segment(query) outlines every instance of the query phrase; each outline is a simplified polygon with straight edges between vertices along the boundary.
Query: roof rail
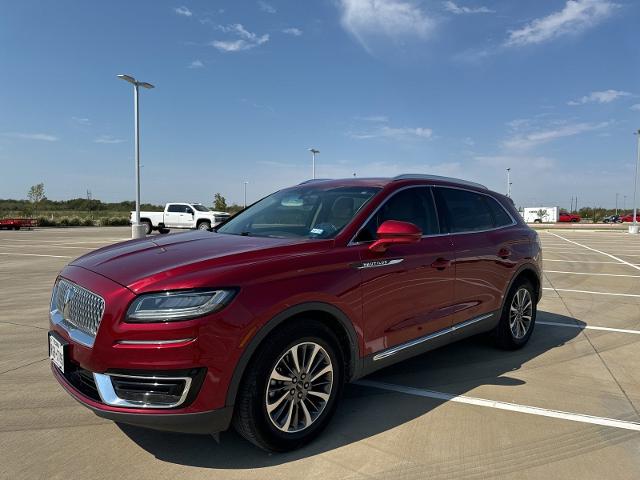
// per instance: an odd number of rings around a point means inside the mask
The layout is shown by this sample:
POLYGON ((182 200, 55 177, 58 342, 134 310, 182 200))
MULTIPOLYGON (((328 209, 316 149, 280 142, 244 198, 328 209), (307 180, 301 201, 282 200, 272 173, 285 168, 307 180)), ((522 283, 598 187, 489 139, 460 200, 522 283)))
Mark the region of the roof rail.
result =
POLYGON ((329 181, 334 179, 330 179, 326 178, 324 179, 309 179, 299 183, 298 185, 308 184, 311 183, 329 181))
POLYGON ((393 181, 403 180, 410 179, 433 180, 442 181, 453 182, 466 185, 471 186, 478 188, 487 189, 486 186, 478 183, 456 178, 436 175, 424 174, 402 174, 394 177, 393 181))

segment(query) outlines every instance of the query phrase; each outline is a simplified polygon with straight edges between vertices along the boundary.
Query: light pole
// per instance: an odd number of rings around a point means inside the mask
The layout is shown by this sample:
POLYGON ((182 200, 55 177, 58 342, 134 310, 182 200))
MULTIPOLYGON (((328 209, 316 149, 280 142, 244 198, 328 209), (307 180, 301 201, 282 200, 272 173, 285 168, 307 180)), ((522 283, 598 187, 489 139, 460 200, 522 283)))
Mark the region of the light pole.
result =
POLYGON ((623 195, 623 213, 626 214, 626 201, 627 195, 623 195))
POLYGON ((315 166, 316 162, 316 154, 319 154, 320 152, 319 150, 314 148, 310 148, 309 150, 312 154, 312 178, 315 179, 316 177, 316 170, 315 166))
POLYGON ((618 203, 619 193, 616 193, 615 211, 616 216, 618 213, 618 203))
POLYGON ((507 176, 507 196, 510 197, 511 197, 511 187, 510 176, 510 172, 511 168, 509 167, 510 168, 506 168, 507 176))
POLYGON ((134 120, 135 142, 135 169, 136 191, 136 199, 135 222, 132 226, 132 238, 143 238, 146 234, 146 226, 140 224, 140 149, 139 116, 139 86, 148 89, 154 88, 154 85, 146 82, 139 82, 133 77, 128 75, 120 74, 117 77, 131 83, 134 87, 134 120))
POLYGON ((636 216, 637 215, 636 192, 637 194, 638 167, 640 163, 640 129, 635 133, 637 136, 637 155, 634 182, 633 207, 633 223, 629 227, 629 233, 636 234, 638 233, 639 229, 636 216))
POLYGON ((247 189, 248 181, 245 181, 243 182, 244 186, 244 207, 246 210, 247 204, 247 189))

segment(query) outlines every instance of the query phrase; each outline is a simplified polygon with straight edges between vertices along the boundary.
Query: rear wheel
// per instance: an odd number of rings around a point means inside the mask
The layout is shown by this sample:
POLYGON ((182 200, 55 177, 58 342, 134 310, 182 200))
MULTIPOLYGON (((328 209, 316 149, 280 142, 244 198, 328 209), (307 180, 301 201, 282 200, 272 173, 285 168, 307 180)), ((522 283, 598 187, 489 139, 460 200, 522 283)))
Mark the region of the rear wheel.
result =
POLYGON ((151 234, 152 230, 152 226, 151 222, 146 220, 142 220, 140 223, 140 224, 145 226, 145 234, 147 235, 151 234))
POLYGON ((315 438, 328 423, 335 410, 338 398, 342 390, 343 374, 343 360, 338 341, 332 331, 322 324, 314 321, 301 321, 296 325, 279 330, 261 346, 248 366, 238 394, 234 423, 236 430, 245 438, 261 448, 272 451, 287 451, 300 447, 315 438))
POLYGON ((510 290, 504 305, 499 323, 493 333, 495 338, 496 344, 501 348, 512 350, 523 347, 528 341, 533 331, 537 312, 535 298, 535 291, 532 285, 528 280, 523 279, 515 282, 510 290))

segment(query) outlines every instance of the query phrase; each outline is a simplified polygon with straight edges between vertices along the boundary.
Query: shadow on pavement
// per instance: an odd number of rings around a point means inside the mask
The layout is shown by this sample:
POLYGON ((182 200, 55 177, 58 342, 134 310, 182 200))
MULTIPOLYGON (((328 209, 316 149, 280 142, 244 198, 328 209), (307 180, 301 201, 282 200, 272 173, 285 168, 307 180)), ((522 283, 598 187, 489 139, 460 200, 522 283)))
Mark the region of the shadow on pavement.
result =
MULTIPOLYGON (((119 424, 122 431, 137 444, 160 460, 178 464, 217 469, 245 469, 266 467, 285 463, 312 456, 353 443, 396 427, 428 413, 445 401, 400 394, 378 389, 351 384, 346 386, 343 398, 333 419, 318 439, 300 450, 283 454, 270 454, 259 449, 243 439, 232 430, 220 434, 219 443, 209 436, 176 434, 149 430, 119 424)), ((492 385, 517 388, 526 382, 508 377, 509 372, 518 370, 524 364, 547 351, 559 347, 579 335, 585 324, 572 318, 548 312, 538 311, 538 320, 577 324, 580 328, 537 326, 527 346, 518 351, 503 351, 495 348, 486 336, 473 337, 397 364, 370 375, 367 379, 461 395, 481 385, 492 385)))

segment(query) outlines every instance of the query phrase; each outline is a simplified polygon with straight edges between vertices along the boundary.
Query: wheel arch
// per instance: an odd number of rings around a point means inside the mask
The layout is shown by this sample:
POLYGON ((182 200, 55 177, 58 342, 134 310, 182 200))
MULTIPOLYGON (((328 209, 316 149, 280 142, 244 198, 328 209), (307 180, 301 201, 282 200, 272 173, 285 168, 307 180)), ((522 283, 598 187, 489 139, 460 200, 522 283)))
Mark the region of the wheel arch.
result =
POLYGON ((525 264, 519 268, 517 272, 513 276, 505 292, 502 308, 508 297, 508 293, 511 289, 516 281, 523 278, 529 280, 532 284, 534 286, 536 299, 536 303, 541 299, 542 288, 540 274, 536 266, 532 264, 525 264))
POLYGON ((310 302, 290 307, 278 314, 260 328, 246 346, 236 366, 227 391, 226 400, 226 406, 234 405, 236 396, 247 366, 257 350, 268 336, 277 329, 282 328, 288 323, 302 317, 315 319, 320 321, 332 330, 336 335, 345 356, 346 368, 345 376, 347 381, 357 378, 362 370, 362 363, 358 338, 353 324, 347 315, 338 308, 333 305, 321 302, 310 302))

